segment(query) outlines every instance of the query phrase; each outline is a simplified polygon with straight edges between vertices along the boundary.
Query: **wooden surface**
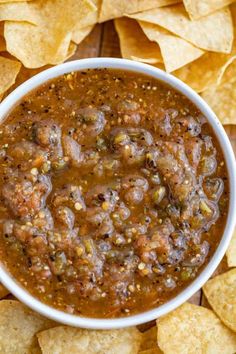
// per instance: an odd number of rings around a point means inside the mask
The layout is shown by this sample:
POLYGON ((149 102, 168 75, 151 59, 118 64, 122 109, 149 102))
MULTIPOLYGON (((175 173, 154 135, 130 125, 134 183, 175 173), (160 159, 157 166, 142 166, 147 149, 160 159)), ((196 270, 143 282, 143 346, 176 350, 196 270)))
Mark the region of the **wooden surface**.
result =
MULTIPOLYGON (((94 28, 90 34, 78 47, 76 52, 74 56, 68 60, 73 60, 77 59, 95 57, 121 57, 118 37, 115 31, 114 26, 112 21, 109 21, 103 24, 97 24, 94 28)), ((14 87, 19 85, 19 84, 43 69, 43 68, 40 69, 33 70, 23 69, 22 71, 17 79, 16 85, 14 87)), ((235 152, 236 152, 236 126, 226 126, 225 129, 229 137, 235 152)), ((201 304, 208 307, 209 306, 206 300, 202 294, 202 292, 200 289, 189 301, 192 303, 197 304, 201 304)), ((218 274, 223 272, 227 269, 226 260, 224 259, 214 274, 218 274)))

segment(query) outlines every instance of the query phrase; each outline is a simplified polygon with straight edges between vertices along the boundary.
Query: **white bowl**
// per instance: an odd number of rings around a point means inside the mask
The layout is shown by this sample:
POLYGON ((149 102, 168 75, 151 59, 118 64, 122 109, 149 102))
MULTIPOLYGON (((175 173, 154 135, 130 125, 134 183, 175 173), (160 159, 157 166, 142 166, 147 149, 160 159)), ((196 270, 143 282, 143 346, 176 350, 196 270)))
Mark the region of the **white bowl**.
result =
POLYGON ((44 71, 33 77, 21 85, 10 94, 0 105, 0 122, 4 119, 10 110, 26 95, 34 89, 49 80, 68 72, 96 68, 111 68, 128 70, 149 75, 168 84, 189 98, 200 110, 205 116, 212 127, 223 151, 226 162, 229 175, 230 191, 230 198, 228 215, 226 225, 219 245, 210 261, 197 278, 186 288, 174 298, 166 303, 154 309, 132 316, 114 319, 97 319, 68 314, 53 308, 41 302, 31 295, 22 287, 15 280, 1 264, 0 267, 0 280, 8 290, 21 301, 34 310, 45 316, 61 323, 73 326, 95 329, 111 329, 136 325, 144 323, 155 319, 173 310, 189 299, 193 294, 199 290, 212 274, 219 264, 225 253, 230 241, 235 225, 236 219, 235 215, 236 211, 236 167, 234 154, 229 140, 221 124, 211 109, 201 97, 189 87, 178 79, 171 75, 163 71, 143 63, 123 59, 105 58, 93 58, 89 59, 77 60, 56 66, 44 71))

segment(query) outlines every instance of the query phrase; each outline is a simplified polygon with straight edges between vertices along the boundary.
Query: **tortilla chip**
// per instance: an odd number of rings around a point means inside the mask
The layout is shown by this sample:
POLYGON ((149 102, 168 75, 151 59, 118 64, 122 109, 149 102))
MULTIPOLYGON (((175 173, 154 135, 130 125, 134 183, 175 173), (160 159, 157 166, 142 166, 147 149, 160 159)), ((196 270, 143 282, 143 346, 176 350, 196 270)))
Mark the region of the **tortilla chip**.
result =
POLYGON ((102 0, 92 0, 92 1, 96 8, 96 11, 90 12, 90 14, 88 14, 84 22, 86 22, 86 26, 85 27, 81 27, 81 22, 79 21, 75 24, 72 35, 72 41, 73 41, 77 44, 79 44, 92 30, 94 26, 98 21, 98 14, 100 10, 102 0))
POLYGON ((75 43, 71 42, 69 47, 66 59, 68 59, 74 55, 76 51, 77 47, 77 45, 75 43))
POLYGON ((35 24, 39 23, 40 19, 36 10, 34 6, 31 6, 31 4, 26 2, 16 3, 12 2, 8 2, 6 3, 0 4, 0 21, 10 20, 13 21, 27 21, 33 24, 35 24))
POLYGON ((216 277, 210 280, 204 285, 203 289, 204 293, 213 309, 227 327, 236 332, 236 269, 233 269, 216 277))
MULTIPOLYGON (((57 64, 62 62, 66 59, 74 27, 79 22, 82 27, 86 27, 91 19, 89 14, 97 11, 95 5, 89 0, 83 0, 78 2, 77 0, 67 0, 65 3, 64 0, 37 0, 29 3, 28 6, 34 9, 38 16, 39 21, 37 26, 24 22, 20 22, 6 21, 4 31, 6 42, 8 52, 16 57, 28 68, 35 68, 50 64, 57 64)), ((18 3, 14 5, 20 10, 22 4, 18 3)))
POLYGON ((128 14, 136 13, 137 12, 160 7, 169 5, 180 2, 180 0, 134 0, 130 1, 124 0, 103 0, 102 3, 100 12, 99 17, 99 22, 103 22, 114 18, 122 17, 125 13, 128 14))
POLYGON ((195 61, 181 68, 173 73, 177 77, 188 84, 195 90, 200 93, 205 91, 211 88, 213 89, 218 85, 220 85, 223 76, 228 67, 233 63, 236 57, 236 6, 232 5, 231 8, 231 13, 233 18, 234 26, 234 39, 232 51, 230 54, 214 53, 210 52, 206 53, 201 57, 195 61))
POLYGON ((229 267, 236 267, 236 230, 235 230, 232 237, 231 241, 226 253, 227 259, 227 263, 229 267))
MULTIPOLYGON (((202 94, 203 99, 207 102, 216 114, 220 120, 222 124, 236 124, 236 58, 235 56, 233 62, 230 64, 222 77, 222 81, 219 86, 210 88, 202 94)), ((228 261, 230 265, 234 264, 236 267, 236 248, 235 239, 233 239, 227 252, 228 261)))
POLYGON ((5 35, 7 50, 8 52, 19 59, 26 68, 37 68, 49 64, 58 64, 64 61, 66 58, 72 34, 62 30, 61 33, 58 27, 46 27, 46 23, 44 26, 35 26, 26 22, 18 23, 9 21, 5 23, 5 35))
POLYGON ((234 61, 235 57, 230 55, 222 54, 218 54, 210 52, 205 54, 195 61, 171 73, 183 81, 190 86, 196 91, 200 93, 205 91, 210 88, 220 84, 223 75, 228 66, 234 61))
POLYGON ((161 53, 159 47, 156 43, 151 42, 145 35, 136 21, 126 18, 115 19, 115 27, 119 37, 120 43, 120 47, 123 58, 131 59, 151 64, 162 62, 162 58, 161 53))
POLYGON ((188 42, 181 38, 174 35, 162 28, 157 25, 154 25, 150 23, 139 21, 139 24, 147 37, 152 41, 156 42, 160 47, 161 52, 166 71, 171 72, 178 69, 195 60, 204 54, 204 51, 194 46, 188 42))
POLYGON ((74 28, 72 35, 72 41, 78 44, 84 40, 87 37, 94 27, 93 25, 89 25, 89 26, 82 28, 74 28))
POLYGON ((157 321, 158 331, 158 341, 159 347, 163 350, 165 354, 197 354, 201 353, 228 354, 233 354, 236 350, 236 334, 227 328, 211 310, 192 304, 186 303, 175 310, 157 321))
POLYGON ((15 82, 17 76, 19 72, 21 67, 21 63, 17 61, 5 58, 6 57, 0 57, 0 95, 4 94, 15 82))
POLYGON ((49 23, 49 19, 53 20, 54 26, 56 21, 61 21, 62 28, 69 27, 80 26, 80 28, 96 23, 98 15, 96 4, 99 0, 80 0, 79 2, 75 0, 68 0, 65 2, 62 0, 34 0, 36 1, 12 3, 5 3, 0 5, 0 20, 19 21, 23 21, 39 25, 42 25, 45 21, 49 23))
POLYGON ((0 303, 0 353, 19 354, 23 354, 40 353, 39 348, 35 334, 39 331, 52 327, 54 324, 53 322, 33 312, 20 302, 12 300, 2 300, 0 303))
POLYGON ((115 354, 134 354, 138 353, 141 340, 141 333, 134 327, 117 330, 95 331, 63 326, 59 326, 37 334, 38 340, 43 354, 50 354, 54 353, 61 354, 67 353, 74 354, 80 353, 81 354, 106 354, 110 353, 115 354))
POLYGON ((157 346, 157 330, 156 326, 154 326, 142 334, 142 339, 140 347, 140 350, 144 350, 152 348, 156 346, 157 346))
POLYGON ((236 0, 216 0, 212 1, 206 0, 183 0, 185 8, 189 15, 191 19, 198 19, 201 17, 208 15, 213 12, 222 8, 234 2, 236 0))
POLYGON ((130 17, 139 20, 155 24, 160 26, 188 41, 194 45, 204 50, 226 53, 230 53, 232 47, 233 37, 233 27, 231 15, 229 8, 225 8, 214 13, 206 17, 204 17, 198 20, 191 21, 183 5, 179 4, 174 6, 155 9, 128 16, 130 17))
POLYGON ((9 293, 8 289, 6 289, 0 282, 0 299, 1 299, 8 295, 9 293))

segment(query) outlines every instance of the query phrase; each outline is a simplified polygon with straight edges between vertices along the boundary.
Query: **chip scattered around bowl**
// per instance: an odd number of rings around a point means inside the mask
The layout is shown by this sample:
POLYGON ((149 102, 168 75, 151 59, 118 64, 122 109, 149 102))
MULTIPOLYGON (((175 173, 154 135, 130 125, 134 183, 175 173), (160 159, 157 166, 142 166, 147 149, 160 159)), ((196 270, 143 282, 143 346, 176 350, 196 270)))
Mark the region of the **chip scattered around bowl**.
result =
POLYGON ((235 230, 232 237, 229 247, 226 253, 228 266, 231 267, 236 267, 236 230, 235 230))
POLYGON ((203 290, 206 297, 213 309, 220 318, 225 324, 228 327, 232 330, 236 332, 236 268, 229 271, 214 278, 210 280, 204 285, 203 290))
POLYGON ((157 320, 158 336, 158 344, 165 354, 197 354, 201 353, 228 354, 233 354, 236 350, 236 334, 226 327, 214 313, 213 311, 205 308, 187 303, 183 304, 183 305, 167 315, 157 320))
POLYGON ((136 328, 132 327, 125 329, 106 331, 101 331, 85 330, 77 328, 61 326, 59 326, 42 332, 37 335, 41 349, 43 354, 50 354, 54 353, 61 354, 67 353, 74 354, 80 353, 81 354, 122 354, 137 354, 138 352, 141 340, 141 333, 136 328))
POLYGON ((38 344, 37 339, 35 335, 38 332, 51 327, 56 324, 51 321, 43 317, 32 311, 20 302, 11 300, 2 300, 0 303, 0 352, 8 354, 24 354, 39 353, 40 351, 38 344))

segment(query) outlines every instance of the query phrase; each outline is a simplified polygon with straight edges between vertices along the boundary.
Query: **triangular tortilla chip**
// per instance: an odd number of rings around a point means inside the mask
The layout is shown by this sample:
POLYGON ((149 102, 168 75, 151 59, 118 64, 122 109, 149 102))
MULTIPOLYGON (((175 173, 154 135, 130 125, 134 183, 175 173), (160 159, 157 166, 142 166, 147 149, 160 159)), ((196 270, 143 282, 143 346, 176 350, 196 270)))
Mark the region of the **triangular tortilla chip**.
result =
POLYGON ((126 18, 115 19, 115 27, 119 37, 121 51, 123 58, 131 59, 152 64, 163 62, 159 46, 155 43, 151 42, 145 35, 136 21, 126 18))
POLYGON ((204 54, 204 51, 194 46, 190 43, 179 37, 172 34, 168 31, 157 25, 154 25, 150 23, 139 21, 140 26, 148 38, 152 41, 156 42, 160 47, 161 52, 166 71, 171 72, 178 69, 195 60, 204 54))
POLYGON ((103 22, 111 19, 121 17, 126 13, 130 14, 146 10, 160 7, 169 5, 180 2, 180 0, 111 0, 103 0, 100 12, 99 18, 99 22, 103 22))
MULTIPOLYGON (((47 64, 57 64, 62 62, 66 59, 72 35, 75 25, 79 22, 82 28, 90 25, 90 21, 94 22, 93 13, 97 14, 97 9, 93 2, 89 0, 83 0, 79 2, 76 0, 46 0, 38 0, 27 3, 27 6, 34 10, 37 15, 37 25, 24 22, 20 22, 6 21, 4 32, 8 52, 17 57, 27 68, 35 68, 43 66, 47 64)), ((15 3, 16 11, 20 11, 21 7, 26 5, 19 3, 15 3)))
POLYGON ((208 15, 213 12, 222 8, 234 2, 236 0, 183 0, 184 4, 185 7, 191 19, 198 19, 201 17, 208 15))
POLYGON ((144 21, 158 25, 188 41, 194 45, 204 50, 226 53, 230 53, 232 47, 233 37, 233 27, 232 20, 229 8, 225 8, 221 10, 217 11, 210 15, 197 20, 191 21, 183 5, 179 4, 174 6, 159 8, 131 15, 129 17, 139 20, 144 21))

